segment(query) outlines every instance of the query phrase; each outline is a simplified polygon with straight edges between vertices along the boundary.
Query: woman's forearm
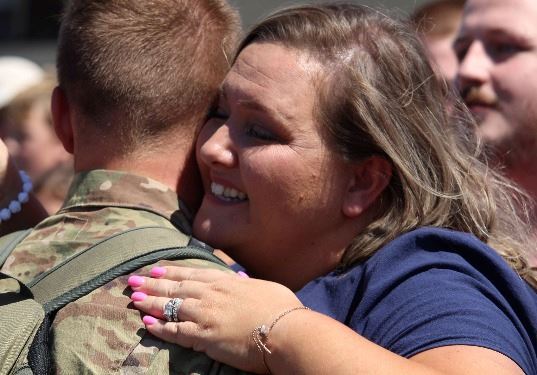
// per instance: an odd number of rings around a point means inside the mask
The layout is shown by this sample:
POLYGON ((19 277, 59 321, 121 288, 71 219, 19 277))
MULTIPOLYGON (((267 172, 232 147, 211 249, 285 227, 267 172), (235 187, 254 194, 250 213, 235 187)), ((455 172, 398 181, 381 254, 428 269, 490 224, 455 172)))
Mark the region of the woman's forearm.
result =
POLYGON ((300 310, 290 314, 276 324, 269 334, 267 344, 272 354, 265 353, 265 362, 272 374, 365 374, 385 375, 392 374, 476 374, 490 373, 506 375, 520 375, 524 372, 510 359, 502 354, 482 347, 458 345, 445 346, 427 350, 409 359, 399 356, 364 338, 342 324, 324 315, 310 311, 300 310))
POLYGON ((278 322, 268 335, 267 345, 273 354, 264 353, 266 363, 272 374, 366 374, 440 374, 436 370, 399 356, 363 338, 347 327, 332 319, 312 311, 300 310, 289 314, 278 322))

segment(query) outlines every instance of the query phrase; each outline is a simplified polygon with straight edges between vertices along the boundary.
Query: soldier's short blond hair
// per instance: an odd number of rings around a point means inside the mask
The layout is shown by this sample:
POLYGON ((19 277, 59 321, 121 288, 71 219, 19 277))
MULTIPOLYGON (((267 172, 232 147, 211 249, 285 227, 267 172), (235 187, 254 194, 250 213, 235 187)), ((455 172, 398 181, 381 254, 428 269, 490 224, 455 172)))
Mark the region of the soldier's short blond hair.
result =
POLYGON ((183 126, 197 125, 203 120, 217 90, 229 67, 228 56, 233 55, 240 24, 238 13, 224 0, 154 0, 150 2, 135 0, 70 0, 63 14, 59 37, 57 65, 59 83, 61 87, 89 121, 91 126, 97 126, 101 132, 112 134, 118 139, 118 146, 133 149, 153 138, 160 136, 179 124, 183 126))

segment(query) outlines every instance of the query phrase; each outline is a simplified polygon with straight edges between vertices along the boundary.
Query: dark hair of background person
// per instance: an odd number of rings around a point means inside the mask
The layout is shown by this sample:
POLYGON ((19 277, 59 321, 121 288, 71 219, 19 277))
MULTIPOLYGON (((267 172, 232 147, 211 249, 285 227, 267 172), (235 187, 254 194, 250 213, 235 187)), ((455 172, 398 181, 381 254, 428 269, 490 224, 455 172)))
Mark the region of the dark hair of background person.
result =
POLYGON ((116 138, 119 151, 128 154, 143 144, 146 148, 150 143, 177 131, 176 124, 197 126, 202 121, 229 66, 227 56, 233 56, 240 25, 238 14, 232 11, 224 0, 174 1, 155 0, 149 4, 143 1, 107 0, 92 1, 72 0, 67 4, 60 29, 57 60, 58 78, 60 86, 91 123, 82 126, 99 126, 103 136, 116 138))
POLYGON ((458 105, 451 117, 442 101, 452 93, 435 78, 421 43, 412 29, 378 12, 373 12, 343 4, 327 4, 327 8, 307 6, 275 13, 253 28, 239 46, 239 52, 252 43, 272 42, 304 52, 322 65, 317 81, 317 120, 333 150, 347 160, 358 162, 372 155, 382 155, 393 164, 393 177, 382 195, 373 220, 354 240, 344 254, 341 266, 345 268, 368 257, 400 234, 425 226, 441 227, 471 233, 494 248, 525 279, 537 286, 535 274, 528 264, 527 255, 533 245, 529 243, 527 217, 518 209, 531 206, 524 194, 479 159, 480 151, 475 135, 475 124, 464 106, 458 105))

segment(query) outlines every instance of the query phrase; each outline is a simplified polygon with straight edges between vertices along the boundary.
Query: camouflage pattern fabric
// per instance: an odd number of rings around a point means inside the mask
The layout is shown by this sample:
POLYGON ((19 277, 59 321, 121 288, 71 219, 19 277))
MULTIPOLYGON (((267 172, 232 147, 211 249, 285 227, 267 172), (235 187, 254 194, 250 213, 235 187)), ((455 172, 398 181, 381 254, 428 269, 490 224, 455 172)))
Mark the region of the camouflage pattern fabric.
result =
MULTIPOLYGON (((27 282, 62 261, 102 239, 130 228, 153 225, 178 228, 186 234, 190 234, 190 219, 174 191, 151 179, 117 171, 96 170, 76 175, 63 207, 57 214, 40 223, 30 235, 18 246, 6 261, 2 271, 27 282)), ((53 343, 52 348, 57 374, 236 374, 240 372, 212 361, 204 355, 163 342, 148 334, 144 328, 140 312, 132 308, 127 280, 128 275, 119 278, 68 305, 57 313, 53 326, 53 343)), ((221 267, 208 262, 197 260, 174 261, 173 264, 197 267, 221 267)), ((150 266, 135 273, 148 275, 150 266)), ((171 262, 159 262, 160 266, 171 262)))
POLYGON ((42 273, 101 239, 134 227, 154 225, 173 228, 174 225, 187 234, 191 233, 189 218, 180 203, 175 192, 154 180, 122 172, 97 170, 76 175, 70 188, 62 209, 36 226, 34 231, 24 240, 6 260, 1 270, 25 283, 30 281, 42 273))

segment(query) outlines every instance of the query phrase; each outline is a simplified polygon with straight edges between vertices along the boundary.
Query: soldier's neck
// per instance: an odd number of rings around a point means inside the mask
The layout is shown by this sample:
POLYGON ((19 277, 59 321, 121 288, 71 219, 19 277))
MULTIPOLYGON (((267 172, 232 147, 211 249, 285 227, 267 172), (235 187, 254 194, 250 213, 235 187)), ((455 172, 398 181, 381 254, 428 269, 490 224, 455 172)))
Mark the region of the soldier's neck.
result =
POLYGON ((203 188, 197 165, 195 161, 194 154, 190 153, 187 155, 176 153, 171 154, 163 152, 157 157, 151 157, 142 159, 112 160, 102 169, 119 170, 151 178, 164 184, 177 193, 178 196, 191 212, 196 212, 201 202, 203 195, 203 188))
POLYGON ((119 170, 151 178, 167 186, 178 194, 181 199, 194 213, 201 200, 203 190, 193 151, 194 134, 182 134, 176 131, 168 137, 163 137, 160 141, 148 143, 139 146, 132 152, 123 152, 112 137, 103 137, 88 135, 84 136, 84 142, 81 141, 81 137, 75 137, 74 148, 74 166, 76 172, 100 169, 119 170))

